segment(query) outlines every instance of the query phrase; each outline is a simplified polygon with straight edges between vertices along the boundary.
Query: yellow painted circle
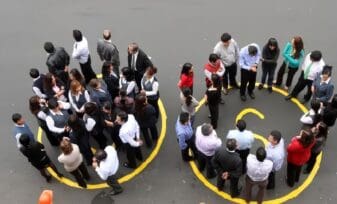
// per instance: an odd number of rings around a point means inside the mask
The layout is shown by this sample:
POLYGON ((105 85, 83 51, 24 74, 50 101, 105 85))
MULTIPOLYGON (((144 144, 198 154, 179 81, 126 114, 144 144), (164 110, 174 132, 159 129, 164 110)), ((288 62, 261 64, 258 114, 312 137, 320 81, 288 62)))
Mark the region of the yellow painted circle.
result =
MULTIPOLYGON (((289 200, 295 198, 301 194, 311 183, 315 177, 319 169, 321 162, 323 154, 321 152, 317 158, 314 166, 311 172, 301 185, 296 188, 290 192, 280 197, 270 200, 263 201, 264 204, 271 204, 284 203, 289 200)), ((205 186, 219 196, 231 202, 235 203, 246 204, 245 200, 238 198, 233 198, 227 193, 223 191, 219 191, 216 186, 208 181, 205 177, 202 172, 200 172, 195 162, 191 161, 189 163, 193 171, 196 176, 203 184, 205 186)), ((235 121, 236 121, 243 117, 246 113, 251 113, 257 116, 261 119, 264 119, 264 115, 255 109, 251 108, 247 108, 240 112, 237 116, 235 121)), ((304 113, 308 111, 306 107, 302 104, 295 98, 292 98, 291 101, 296 104, 299 108, 304 113)), ((281 89, 273 87, 273 91, 285 96, 289 95, 287 92, 281 89)), ((254 137, 259 140, 266 144, 267 140, 262 136, 254 133, 254 137)), ((205 102, 205 99, 202 99, 199 106, 197 108, 198 111, 205 102)), ((257 202, 249 202, 254 204, 257 202)))
MULTIPOLYGON (((144 161, 135 169, 131 172, 118 179, 118 182, 121 183, 127 182, 142 172, 154 159, 157 155, 160 149, 166 135, 167 123, 167 117, 165 108, 163 102, 159 98, 158 102, 161 118, 161 130, 160 135, 155 146, 153 150, 150 154, 145 161, 144 161)), ((49 167, 48 169, 47 167, 48 172, 57 180, 61 183, 62 183, 68 186, 76 188, 82 188, 77 183, 77 182, 65 177, 59 178, 55 172, 49 167)), ((86 189, 92 190, 96 189, 100 189, 109 187, 106 182, 102 182, 104 183, 91 184, 87 184, 87 188, 86 189)), ((42 143, 42 129, 39 127, 37 136, 37 140, 42 143)), ((97 74, 98 78, 102 76, 97 74)))

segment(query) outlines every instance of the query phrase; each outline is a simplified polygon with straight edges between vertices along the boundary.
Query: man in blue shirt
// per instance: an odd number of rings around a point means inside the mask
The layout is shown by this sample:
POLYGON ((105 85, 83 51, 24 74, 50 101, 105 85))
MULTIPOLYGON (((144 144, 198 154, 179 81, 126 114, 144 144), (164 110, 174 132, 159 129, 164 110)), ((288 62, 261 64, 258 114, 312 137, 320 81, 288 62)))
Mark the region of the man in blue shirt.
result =
POLYGON ((25 134, 29 137, 30 141, 35 141, 34 135, 27 124, 26 124, 24 119, 21 114, 17 113, 14 113, 12 116, 12 121, 13 121, 15 125, 13 129, 13 136, 15 137, 17 145, 18 148, 22 147, 22 145, 19 141, 20 137, 24 134, 25 134))
POLYGON ((240 96, 242 101, 246 101, 246 94, 245 96, 246 91, 247 83, 248 85, 248 94, 253 100, 255 97, 253 91, 255 87, 257 67, 260 59, 261 53, 258 45, 254 43, 253 43, 243 47, 240 51, 239 62, 241 69, 241 79, 240 96))
POLYGON ((181 150, 183 160, 185 161, 189 161, 194 159, 193 157, 189 155, 189 149, 191 149, 193 153, 193 155, 196 155, 195 139, 193 130, 190 121, 190 117, 188 113, 182 112, 184 113, 181 113, 177 120, 175 128, 178 142, 181 150))
POLYGON ((250 150, 254 141, 254 136, 252 132, 253 131, 246 130, 246 122, 243 120, 238 120, 236 125, 237 129, 231 130, 228 133, 226 138, 229 139, 235 139, 237 143, 238 146, 237 147, 236 152, 239 153, 240 157, 242 161, 242 174, 246 173, 246 166, 247 158, 250 152, 250 150))

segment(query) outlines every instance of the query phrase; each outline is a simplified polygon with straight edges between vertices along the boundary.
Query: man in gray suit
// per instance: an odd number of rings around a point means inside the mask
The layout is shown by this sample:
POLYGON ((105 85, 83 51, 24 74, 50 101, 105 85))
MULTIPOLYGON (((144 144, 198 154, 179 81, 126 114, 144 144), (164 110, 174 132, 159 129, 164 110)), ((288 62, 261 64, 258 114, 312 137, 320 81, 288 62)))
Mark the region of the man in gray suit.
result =
POLYGON ((112 63, 114 72, 119 76, 119 67, 120 65, 119 52, 116 46, 116 45, 113 44, 111 40, 111 32, 108 30, 104 30, 103 33, 103 39, 99 39, 97 45, 97 52, 99 56, 102 61, 107 61, 112 63))

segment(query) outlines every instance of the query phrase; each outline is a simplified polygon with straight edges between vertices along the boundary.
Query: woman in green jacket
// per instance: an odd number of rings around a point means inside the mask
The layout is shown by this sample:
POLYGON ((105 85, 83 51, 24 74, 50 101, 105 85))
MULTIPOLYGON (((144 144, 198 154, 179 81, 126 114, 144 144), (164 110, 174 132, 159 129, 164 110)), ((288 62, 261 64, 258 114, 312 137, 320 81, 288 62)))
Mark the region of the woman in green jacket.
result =
POLYGON ((284 89, 288 90, 291 85, 293 78, 299 67, 304 57, 304 48, 302 38, 299 36, 295 36, 292 40, 291 42, 288 42, 283 50, 282 55, 284 59, 284 60, 277 74, 277 79, 275 85, 277 86, 281 86, 283 81, 283 76, 285 72, 288 72, 286 83, 284 89))

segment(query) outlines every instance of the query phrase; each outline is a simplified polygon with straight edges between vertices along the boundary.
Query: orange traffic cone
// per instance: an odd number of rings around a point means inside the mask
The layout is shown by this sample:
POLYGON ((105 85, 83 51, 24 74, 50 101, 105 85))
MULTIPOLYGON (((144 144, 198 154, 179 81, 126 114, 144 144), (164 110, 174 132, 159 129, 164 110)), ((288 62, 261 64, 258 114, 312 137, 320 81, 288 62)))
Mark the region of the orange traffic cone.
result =
POLYGON ((41 194, 39 198, 39 203, 37 204, 53 204, 53 191, 49 190, 44 190, 41 194))

